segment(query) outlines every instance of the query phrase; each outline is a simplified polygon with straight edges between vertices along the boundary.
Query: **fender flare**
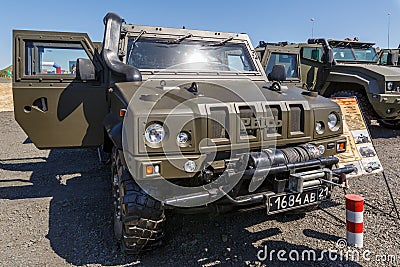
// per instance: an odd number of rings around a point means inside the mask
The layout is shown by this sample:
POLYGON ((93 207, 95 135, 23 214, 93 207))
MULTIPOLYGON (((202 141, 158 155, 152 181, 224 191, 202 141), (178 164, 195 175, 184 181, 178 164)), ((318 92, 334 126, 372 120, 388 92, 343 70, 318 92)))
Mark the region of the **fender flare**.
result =
POLYGON ((103 124, 108 137, 116 148, 121 149, 122 149, 122 135, 123 121, 113 113, 109 113, 104 119, 103 124))
POLYGON ((349 83, 358 84, 363 87, 365 92, 368 97, 372 94, 380 94, 379 86, 377 80, 367 75, 355 72, 332 71, 329 75, 321 91, 321 95, 325 95, 328 91, 329 86, 333 83, 349 83))

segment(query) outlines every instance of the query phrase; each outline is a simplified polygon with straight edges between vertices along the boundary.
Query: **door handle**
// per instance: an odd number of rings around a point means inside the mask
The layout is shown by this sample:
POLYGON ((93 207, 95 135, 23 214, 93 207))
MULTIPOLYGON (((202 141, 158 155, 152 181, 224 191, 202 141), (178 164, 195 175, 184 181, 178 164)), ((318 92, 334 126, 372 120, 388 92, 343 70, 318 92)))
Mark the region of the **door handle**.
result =
POLYGON ((33 105, 29 106, 25 106, 24 108, 24 111, 28 113, 31 112, 32 108, 42 112, 44 112, 48 111, 47 97, 42 97, 37 99, 31 104, 33 105))

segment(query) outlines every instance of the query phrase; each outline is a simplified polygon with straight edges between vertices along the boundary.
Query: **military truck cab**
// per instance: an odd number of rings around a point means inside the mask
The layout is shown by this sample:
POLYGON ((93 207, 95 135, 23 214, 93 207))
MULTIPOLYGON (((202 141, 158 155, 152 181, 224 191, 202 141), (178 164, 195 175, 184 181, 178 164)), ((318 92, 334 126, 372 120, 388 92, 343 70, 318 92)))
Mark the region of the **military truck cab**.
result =
POLYGON ((391 66, 398 67, 400 66, 399 57, 400 48, 397 49, 383 49, 379 51, 379 64, 387 66, 391 66))
POLYGON ((263 66, 265 66, 265 72, 268 76, 272 71, 273 67, 276 65, 280 65, 284 66, 286 79, 285 83, 298 87, 302 87, 303 85, 301 75, 300 52, 299 54, 300 49, 299 45, 294 44, 290 44, 286 42, 274 43, 266 43, 261 41, 257 47, 256 51, 260 59, 263 66))
MULTIPOLYGON (((396 128, 399 126, 400 113, 400 69, 390 68, 379 63, 379 57, 373 43, 348 40, 309 39, 308 43, 292 44, 284 45, 283 47, 299 53, 300 61, 300 73, 302 87, 306 89, 316 91, 320 94, 327 97, 341 97, 356 96, 358 99, 367 122, 368 124, 373 119, 377 119, 380 124, 387 127, 396 128)), ((265 69, 269 63, 269 46, 259 46, 256 50, 263 55, 262 62, 265 69)), ((398 62, 397 58, 394 53, 390 53, 389 59, 389 63, 398 62)))
POLYGON ((334 178, 352 172, 353 168, 332 169, 339 159, 334 156, 346 150, 346 138, 342 136, 343 128, 340 106, 328 99, 288 85, 279 85, 286 75, 294 79, 301 69, 291 61, 299 58, 290 54, 275 61, 286 64, 283 68, 274 68, 269 74, 269 81, 247 35, 243 34, 127 24, 116 14, 110 13, 104 18, 105 30, 101 49, 92 43, 86 34, 50 32, 14 31, 14 64, 16 74, 13 81, 16 120, 38 148, 73 147, 100 147, 111 156, 111 176, 114 205, 114 234, 120 242, 122 250, 128 253, 138 253, 159 245, 164 235, 165 223, 165 209, 175 209, 183 212, 216 211, 220 212, 234 209, 265 208, 267 215, 314 206, 330 198, 334 178))

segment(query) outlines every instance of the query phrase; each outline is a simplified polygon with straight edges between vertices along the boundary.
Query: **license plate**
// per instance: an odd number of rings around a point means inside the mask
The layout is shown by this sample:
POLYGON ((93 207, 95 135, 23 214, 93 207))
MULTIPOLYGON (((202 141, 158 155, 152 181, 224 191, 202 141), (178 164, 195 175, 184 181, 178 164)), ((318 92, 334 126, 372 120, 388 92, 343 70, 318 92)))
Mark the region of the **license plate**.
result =
POLYGON ((304 191, 301 193, 289 193, 281 195, 273 196, 269 197, 267 201, 268 212, 266 213, 271 214, 276 213, 297 208, 311 205, 317 203, 324 198, 326 190, 325 188, 315 188, 315 189, 304 191))

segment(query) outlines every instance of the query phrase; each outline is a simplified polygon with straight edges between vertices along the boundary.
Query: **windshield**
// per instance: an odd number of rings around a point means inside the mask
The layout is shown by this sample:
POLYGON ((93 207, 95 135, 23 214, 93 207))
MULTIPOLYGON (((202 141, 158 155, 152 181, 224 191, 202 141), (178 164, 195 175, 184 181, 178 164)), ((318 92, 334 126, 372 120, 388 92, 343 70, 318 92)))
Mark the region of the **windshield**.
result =
POLYGON ((182 69, 186 69, 200 71, 221 71, 244 72, 254 72, 256 69, 245 44, 196 41, 184 40, 179 43, 163 39, 143 38, 134 43, 134 38, 130 38, 128 44, 128 51, 133 51, 128 54, 127 63, 141 69, 182 69))
POLYGON ((334 58, 338 61, 358 61, 377 62, 378 58, 375 49, 372 47, 363 48, 343 47, 333 47, 334 58))

